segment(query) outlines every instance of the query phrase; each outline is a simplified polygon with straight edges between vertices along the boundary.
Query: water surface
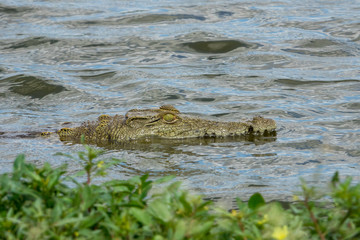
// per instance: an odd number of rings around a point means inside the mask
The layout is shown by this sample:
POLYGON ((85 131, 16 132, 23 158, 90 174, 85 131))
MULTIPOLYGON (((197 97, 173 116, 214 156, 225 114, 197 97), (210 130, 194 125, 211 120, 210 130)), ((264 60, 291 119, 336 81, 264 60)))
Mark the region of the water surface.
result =
POLYGON ((195 3, 184 1, 11 1, 5 0, 0 3, 0 130, 1 172, 10 171, 15 155, 25 152, 28 160, 40 164, 47 162, 57 165, 67 162, 74 173, 80 169, 80 164, 52 154, 56 152, 74 152, 82 149, 81 145, 64 143, 54 138, 46 139, 32 136, 32 132, 58 129, 68 122, 76 125, 87 120, 94 120, 100 114, 119 114, 133 108, 158 107, 164 104, 172 104, 182 112, 220 121, 238 121, 258 115, 275 119, 278 124, 277 136, 269 140, 243 139, 236 141, 212 141, 165 143, 160 141, 138 146, 115 147, 107 146, 105 157, 125 158, 126 162, 111 169, 107 179, 126 178, 134 175, 148 173, 153 177, 172 174, 185 183, 186 187, 211 198, 233 201, 236 196, 246 199, 253 193, 260 191, 269 200, 275 199, 289 201, 298 186, 300 177, 319 184, 327 182, 337 169, 341 175, 350 175, 359 181, 360 127, 360 5, 358 1, 304 1, 298 4, 293 1, 199 1, 195 3))

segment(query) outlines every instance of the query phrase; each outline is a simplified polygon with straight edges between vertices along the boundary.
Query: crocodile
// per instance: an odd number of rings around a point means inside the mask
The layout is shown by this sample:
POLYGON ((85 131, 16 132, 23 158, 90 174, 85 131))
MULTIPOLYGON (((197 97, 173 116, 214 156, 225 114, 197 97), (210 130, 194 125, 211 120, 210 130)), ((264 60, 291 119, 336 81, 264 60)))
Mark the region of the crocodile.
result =
MULTIPOLYGON (((62 128, 56 132, 62 141, 79 141, 83 135, 85 141, 91 143, 109 143, 124 142, 142 139, 150 139, 154 138, 167 139, 204 138, 223 138, 231 136, 258 135, 262 135, 275 132, 276 128, 276 121, 258 116, 250 120, 242 122, 224 122, 208 120, 188 115, 182 113, 172 105, 164 105, 155 109, 134 109, 130 110, 124 115, 119 115, 111 116, 106 114, 99 116, 97 120, 84 122, 81 126, 70 128, 62 128)), ((41 134, 48 135, 48 131, 41 134)))

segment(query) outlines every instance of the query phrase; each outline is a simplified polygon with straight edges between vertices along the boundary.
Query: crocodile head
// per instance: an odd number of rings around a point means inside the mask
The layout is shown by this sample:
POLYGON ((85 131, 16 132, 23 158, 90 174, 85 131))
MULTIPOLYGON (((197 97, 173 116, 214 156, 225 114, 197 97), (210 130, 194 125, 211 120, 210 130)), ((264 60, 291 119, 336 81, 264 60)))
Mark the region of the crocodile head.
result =
POLYGON ((263 134, 267 132, 275 131, 276 127, 275 121, 261 117, 255 117, 251 120, 243 122, 224 122, 214 121, 193 117, 182 113, 174 107, 170 105, 164 105, 157 109, 133 109, 129 111, 123 116, 116 115, 112 117, 105 115, 101 115, 97 121, 84 123, 82 126, 74 128, 65 128, 57 131, 61 139, 69 139, 80 138, 81 135, 84 135, 86 140, 93 141, 116 141, 120 142, 144 138, 154 138, 179 139, 188 138, 211 137, 218 137, 235 136, 249 134, 263 134))

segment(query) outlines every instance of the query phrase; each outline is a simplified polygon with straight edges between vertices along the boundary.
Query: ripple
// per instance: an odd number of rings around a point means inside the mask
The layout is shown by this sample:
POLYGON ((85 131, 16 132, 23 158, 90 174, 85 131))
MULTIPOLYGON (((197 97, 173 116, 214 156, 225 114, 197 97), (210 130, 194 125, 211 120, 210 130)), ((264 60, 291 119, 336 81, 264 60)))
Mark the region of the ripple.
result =
POLYGON ((351 47, 344 43, 339 42, 328 39, 311 39, 303 41, 298 45, 292 48, 283 49, 283 51, 312 56, 323 57, 344 57, 355 56, 354 51, 351 47))
POLYGON ((18 41, 16 41, 9 46, 8 49, 12 49, 27 48, 41 45, 45 44, 49 44, 51 45, 55 43, 59 42, 59 40, 46 38, 47 37, 31 37, 33 38, 29 38, 18 41))
POLYGON ((0 5, 0 13, 9 14, 23 14, 25 12, 31 11, 32 9, 28 7, 17 7, 9 6, 1 4, 0 5))
POLYGON ((233 40, 216 40, 212 41, 200 41, 184 43, 182 45, 196 52, 201 53, 214 54, 225 53, 229 52, 238 48, 249 48, 253 47, 253 45, 249 43, 243 41, 233 40))
POLYGON ((284 146, 292 148, 299 150, 306 150, 314 148, 318 148, 323 144, 322 141, 318 140, 306 140, 304 141, 303 141, 287 143, 281 144, 284 146))
POLYGON ((213 98, 202 97, 200 98, 195 98, 191 99, 194 101, 207 102, 212 102, 216 100, 217 99, 213 98))
POLYGON ((232 16, 234 13, 235 12, 225 11, 217 11, 215 14, 219 17, 221 18, 226 17, 232 16))
POLYGON ((202 21, 206 20, 207 19, 203 16, 188 14, 153 14, 149 15, 143 16, 138 16, 130 18, 125 19, 119 23, 130 24, 149 23, 161 22, 170 21, 182 20, 186 19, 190 19, 202 21))
MULTIPOLYGON (((359 112, 360 108, 359 39, 358 7, 354 1, 341 4, 335 1, 312 1, 301 5, 289 0, 275 1, 203 1, 198 2, 176 1, 142 1, 140 5, 133 1, 81 1, 37 1, 7 0, 0 3, 1 34, 0 39, 0 127, 2 132, 56 129, 64 122, 80 123, 92 119, 103 113, 115 115, 136 107, 157 107, 162 104, 173 104, 183 112, 221 121, 230 121, 252 117, 259 114, 276 120, 278 125, 277 135, 266 139, 241 139, 219 142, 208 139, 203 141, 174 143, 162 142, 115 148, 104 146, 107 152, 111 151, 115 157, 124 156, 128 162, 113 171, 112 177, 129 177, 135 174, 150 172, 153 176, 171 173, 187 183, 189 187, 207 195, 232 198, 249 196, 257 190, 274 199, 284 199, 291 195, 299 182, 298 177, 309 178, 318 168, 324 182, 334 171, 340 170, 359 179, 359 112)), ((63 159, 56 157, 48 159, 53 152, 75 152, 83 149, 81 145, 69 145, 53 141, 22 138, 7 138, 0 132, 0 150, 3 154, 3 165, 12 163, 16 154, 25 151, 30 159, 62 163, 63 159)))
POLYGON ((114 77, 116 74, 116 72, 114 71, 107 71, 109 72, 100 73, 85 75, 80 75, 79 77, 84 80, 91 81, 96 81, 105 79, 114 77))
POLYGON ((87 20, 75 21, 69 23, 75 25, 105 25, 109 26, 114 25, 132 25, 151 24, 165 22, 173 22, 179 20, 189 20, 205 21, 206 19, 204 16, 188 14, 146 14, 142 15, 136 14, 138 15, 132 15, 123 17, 112 17, 104 19, 87 20))
POLYGON ((25 96, 28 96, 32 98, 36 98, 40 99, 50 94, 56 94, 66 90, 66 88, 60 85, 50 83, 46 80, 37 77, 24 75, 16 75, 11 77, 5 78, 0 81, 3 83, 7 83, 11 86, 9 89, 11 92, 25 96))
POLYGON ((332 40, 326 39, 312 39, 307 41, 303 44, 298 46, 298 47, 309 48, 321 48, 329 46, 340 45, 338 42, 332 40))
POLYGON ((341 83, 350 82, 360 82, 360 80, 353 79, 343 80, 331 80, 327 81, 323 80, 322 81, 312 80, 305 80, 287 79, 276 79, 273 81, 287 86, 291 86, 308 85, 324 85, 341 83))
POLYGON ((338 37, 350 39, 352 41, 357 42, 360 40, 359 29, 359 23, 355 21, 349 21, 351 22, 339 24, 338 26, 330 26, 324 31, 330 33, 330 35, 335 36, 333 37, 338 37))
POLYGON ((339 107, 344 108, 350 110, 360 110, 360 102, 353 102, 352 103, 348 103, 338 104, 340 105, 337 107, 341 108, 339 107))

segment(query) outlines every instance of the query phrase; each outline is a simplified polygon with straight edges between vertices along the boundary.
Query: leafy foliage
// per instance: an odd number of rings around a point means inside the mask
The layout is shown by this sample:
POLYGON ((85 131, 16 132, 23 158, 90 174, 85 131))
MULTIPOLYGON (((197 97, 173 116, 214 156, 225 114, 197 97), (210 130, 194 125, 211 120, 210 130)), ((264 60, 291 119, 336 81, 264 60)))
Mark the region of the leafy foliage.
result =
POLYGON ((266 203, 260 193, 255 193, 247 203, 237 200, 238 209, 230 211, 217 207, 211 202, 182 190, 179 182, 170 182, 161 193, 148 194, 154 184, 166 182, 173 178, 167 177, 153 181, 148 179, 148 175, 137 176, 127 180, 113 180, 97 185, 91 183, 92 176, 104 175, 107 167, 118 162, 113 159, 105 163, 96 159, 102 152, 85 145, 86 152, 80 152, 76 157, 65 155, 82 162, 87 178, 85 183, 78 182, 73 178, 66 177, 66 165, 54 169, 47 163, 40 168, 25 162, 25 155, 19 155, 15 160, 12 174, 0 174, 0 239, 152 239, 156 240, 167 239, 241 239, 245 240, 256 239, 358 239, 360 235, 360 185, 352 184, 352 178, 346 178, 342 183, 337 172, 329 185, 330 190, 328 194, 323 193, 314 187, 310 187, 303 181, 302 186, 302 200, 298 197, 296 203, 291 204, 290 209, 285 209, 278 203, 266 203), (69 180, 75 183, 75 188, 64 183, 69 180))

